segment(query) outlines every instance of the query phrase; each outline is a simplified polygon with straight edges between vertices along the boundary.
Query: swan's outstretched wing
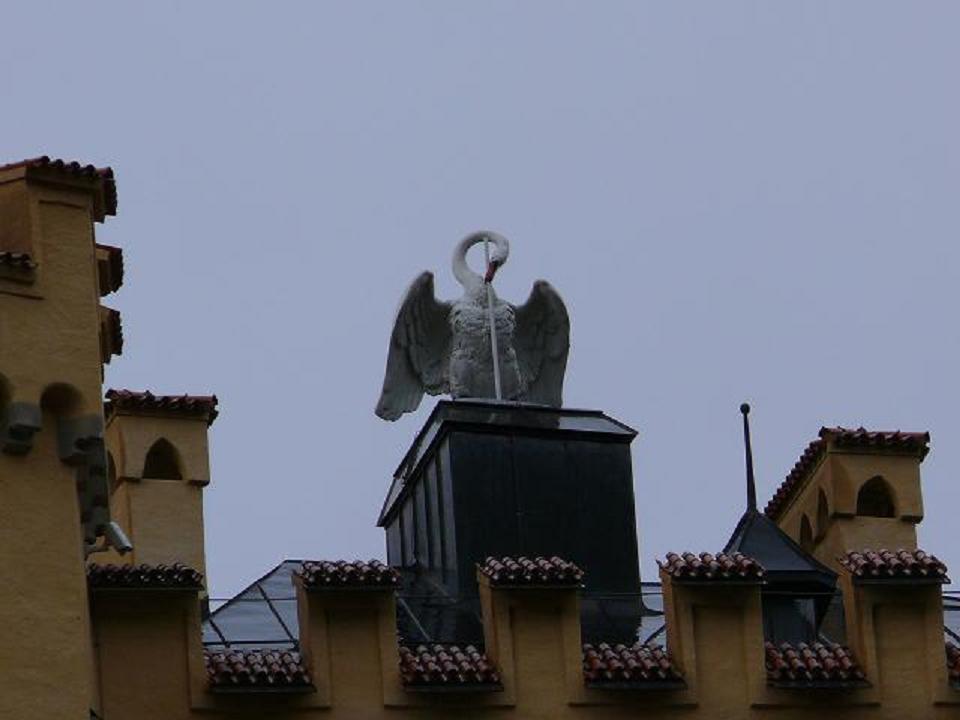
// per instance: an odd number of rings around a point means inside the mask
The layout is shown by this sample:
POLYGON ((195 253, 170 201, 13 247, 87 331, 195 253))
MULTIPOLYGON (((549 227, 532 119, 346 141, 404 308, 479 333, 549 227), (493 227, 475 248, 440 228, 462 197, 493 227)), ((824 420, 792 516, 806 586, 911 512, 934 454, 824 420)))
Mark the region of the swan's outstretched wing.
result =
POLYGON ((525 305, 515 307, 514 347, 527 388, 525 400, 560 407, 562 403, 562 390, 569 346, 569 319, 565 305, 561 297, 549 283, 538 279, 525 305))
POLYGON ((451 331, 448 319, 451 303, 437 301, 434 294, 434 277, 432 272, 423 272, 410 285, 399 307, 391 337, 382 392, 374 413, 385 420, 396 420, 404 413, 416 410, 425 392, 434 395, 449 392, 449 358, 451 342, 451 331))

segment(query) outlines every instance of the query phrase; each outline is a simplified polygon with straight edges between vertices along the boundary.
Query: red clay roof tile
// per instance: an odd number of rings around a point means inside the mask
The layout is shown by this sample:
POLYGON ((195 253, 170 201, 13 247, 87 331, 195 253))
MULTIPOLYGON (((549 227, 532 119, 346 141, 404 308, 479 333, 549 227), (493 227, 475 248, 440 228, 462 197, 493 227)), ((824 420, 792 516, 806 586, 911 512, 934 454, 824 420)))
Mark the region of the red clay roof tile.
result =
POLYGON ((472 646, 459 647, 455 645, 434 644, 429 646, 422 645, 415 648, 403 646, 399 648, 400 676, 406 688, 434 688, 438 687, 468 689, 499 689, 501 680, 496 668, 483 652, 472 646))
POLYGON ((644 644, 639 642, 632 645, 602 643, 598 645, 584 644, 582 660, 584 679, 589 685, 598 686, 628 683, 640 686, 663 683, 681 685, 684 681, 672 664, 670 657, 663 647, 655 644, 644 644))
POLYGON ((936 556, 930 555, 919 549, 911 550, 901 549, 894 551, 884 549, 874 550, 865 549, 861 551, 850 551, 838 558, 843 566, 847 568, 857 580, 867 581, 874 580, 930 580, 942 583, 949 582, 946 566, 936 556))
POLYGON ((884 451, 918 456, 922 460, 929 451, 930 436, 927 432, 869 431, 863 428, 851 429, 840 427, 821 427, 818 438, 810 443, 765 507, 765 514, 772 519, 777 520, 824 456, 831 441, 836 447, 853 448, 876 448, 884 451))
POLYGON ((372 589, 395 588, 399 586, 400 576, 396 571, 377 560, 363 561, 305 561, 296 573, 305 588, 313 590, 322 589, 339 589, 368 588, 372 589))
POLYGON ((491 585, 499 587, 570 586, 579 586, 585 573, 576 565, 557 557, 546 558, 542 557, 529 558, 525 557, 512 558, 508 557, 497 558, 488 557, 482 565, 478 565, 479 571, 489 579, 491 585))
POLYGON ((765 572, 763 567, 755 560, 739 552, 729 554, 721 552, 715 555, 708 553, 697 554, 686 552, 681 554, 668 553, 664 562, 658 561, 658 565, 673 578, 678 581, 762 582, 765 572))
POLYGON ((205 650, 204 659, 210 687, 213 691, 232 690, 256 691, 261 690, 308 690, 312 688, 311 681, 299 653, 291 650, 229 649, 221 651, 205 650))
POLYGON ((140 414, 195 417, 205 419, 209 425, 215 420, 219 413, 217 409, 218 400, 216 395, 206 396, 182 395, 178 396, 162 395, 153 395, 150 391, 141 392, 111 389, 106 392, 105 415, 109 418, 116 414, 140 414))
POLYGON ((766 666, 768 681, 773 684, 815 685, 823 683, 856 684, 865 684, 865 676, 849 649, 834 643, 799 643, 795 646, 785 642, 778 645, 768 641, 765 643, 766 655, 766 666))
POLYGON ((59 159, 51 159, 48 155, 35 158, 27 159, 0 166, 0 172, 17 168, 38 169, 62 174, 66 176, 78 178, 87 178, 98 181, 103 198, 102 214, 114 216, 117 210, 117 190, 113 171, 110 167, 102 168, 97 168, 92 165, 82 165, 78 162, 59 159))
POLYGON ((151 565, 143 564, 131 566, 109 564, 105 565, 89 564, 87 568, 88 583, 91 588, 98 589, 121 588, 134 588, 155 589, 166 588, 189 589, 201 589, 203 581, 203 575, 195 570, 182 564, 175 563, 171 565, 151 565))

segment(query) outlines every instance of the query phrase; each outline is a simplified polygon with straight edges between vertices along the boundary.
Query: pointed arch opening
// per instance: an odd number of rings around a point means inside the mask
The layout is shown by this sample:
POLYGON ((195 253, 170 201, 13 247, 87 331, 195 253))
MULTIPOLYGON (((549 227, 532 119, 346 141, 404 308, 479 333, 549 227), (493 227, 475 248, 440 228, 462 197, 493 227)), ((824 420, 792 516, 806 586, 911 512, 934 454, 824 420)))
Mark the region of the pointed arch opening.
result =
POLYGON ((814 538, 811 524, 808 517, 805 513, 801 518, 800 529, 800 544, 803 549, 808 552, 812 551, 814 542, 814 538))
POLYGON ((825 536, 830 519, 829 505, 824 491, 821 487, 818 491, 817 516, 816 539, 819 540, 825 536))
POLYGON ((888 483, 883 477, 878 475, 868 480, 860 489, 857 496, 857 504, 856 515, 863 516, 889 518, 895 517, 895 508, 892 491, 888 483))
POLYGON ((143 477, 151 479, 182 480, 181 466, 179 454, 174 446, 166 438, 159 438, 151 447, 147 454, 144 466, 143 477))
POLYGON ((111 496, 117 488, 118 482, 115 460, 111 452, 107 450, 107 469, 109 489, 111 496))

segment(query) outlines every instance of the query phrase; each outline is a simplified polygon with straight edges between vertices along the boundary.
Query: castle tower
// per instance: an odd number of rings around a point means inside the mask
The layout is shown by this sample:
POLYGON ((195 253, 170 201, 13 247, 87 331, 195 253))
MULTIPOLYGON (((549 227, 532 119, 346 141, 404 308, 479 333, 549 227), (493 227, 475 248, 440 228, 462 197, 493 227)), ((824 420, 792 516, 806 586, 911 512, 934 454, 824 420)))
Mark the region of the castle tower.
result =
POLYGON ((868 548, 917 549, 916 525, 924 518, 920 480, 920 464, 928 453, 929 433, 872 431, 825 427, 820 430, 819 437, 811 442, 765 509, 765 514, 805 549, 827 565, 839 571, 839 558, 848 551, 868 548))
POLYGON ((133 550, 124 558, 128 563, 150 565, 182 563, 205 575, 205 556, 203 510, 203 488, 210 483, 208 444, 208 428, 218 415, 216 396, 158 396, 148 392, 109 390, 106 394, 106 435, 111 514, 133 543, 133 550))
POLYGON ((0 546, 5 548, 4 582, 0 586, 0 664, 7 682, 0 703, 0 717, 88 719, 94 696, 85 552, 108 528, 101 395, 102 364, 121 349, 120 315, 99 305, 99 297, 120 285, 117 251, 95 247, 94 224, 116 213, 116 191, 112 171, 42 158, 0 167, 0 472, 0 546))

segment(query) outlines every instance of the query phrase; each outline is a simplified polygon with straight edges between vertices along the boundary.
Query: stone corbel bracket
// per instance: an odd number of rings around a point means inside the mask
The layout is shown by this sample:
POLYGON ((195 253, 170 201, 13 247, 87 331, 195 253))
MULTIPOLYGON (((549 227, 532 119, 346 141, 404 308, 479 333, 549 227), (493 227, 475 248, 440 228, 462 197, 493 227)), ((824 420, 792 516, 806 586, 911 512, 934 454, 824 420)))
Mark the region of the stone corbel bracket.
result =
POLYGON ((89 548, 94 545, 98 536, 105 535, 110 524, 109 494, 106 453, 103 436, 103 420, 98 414, 69 419, 61 419, 58 425, 58 443, 60 459, 65 463, 75 467, 77 472, 77 485, 85 543, 89 548))
POLYGON ((42 425, 42 415, 39 405, 27 402, 11 402, 7 406, 0 422, 0 451, 12 455, 26 455, 32 448, 34 434, 40 430, 42 425))

